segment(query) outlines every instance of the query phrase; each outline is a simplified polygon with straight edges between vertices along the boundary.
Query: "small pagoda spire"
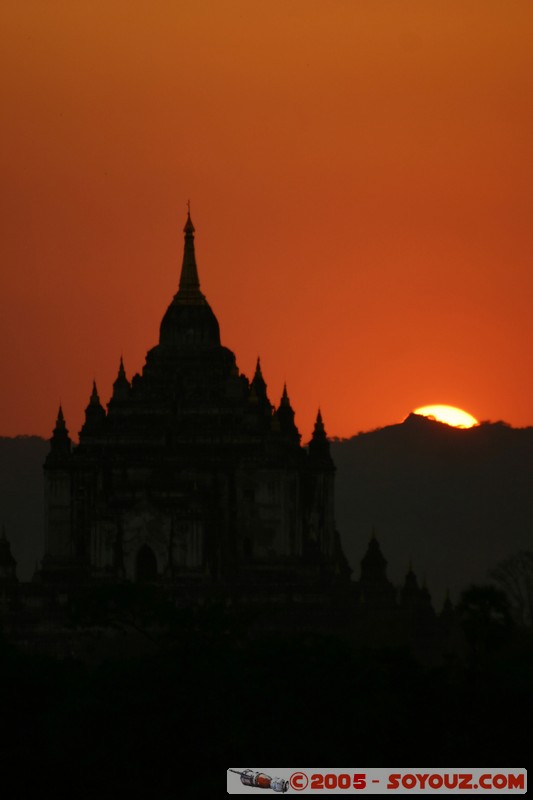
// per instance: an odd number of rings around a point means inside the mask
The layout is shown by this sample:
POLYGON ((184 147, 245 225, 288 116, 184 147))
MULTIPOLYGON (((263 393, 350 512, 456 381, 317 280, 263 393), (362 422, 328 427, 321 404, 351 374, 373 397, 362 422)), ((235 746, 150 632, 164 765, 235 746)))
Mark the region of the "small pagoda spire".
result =
POLYGON ((85 422, 80 433, 80 437, 87 434, 94 434, 99 432, 106 417, 106 413, 100 401, 95 379, 93 381, 92 390, 88 404, 85 410, 85 422))
POLYGON ((383 554, 377 538, 375 529, 373 526, 367 550, 361 561, 361 580, 363 583, 370 582, 386 581, 386 572, 387 562, 383 554))
POLYGON ((387 561, 383 554, 373 527, 366 552, 361 561, 361 575, 358 586, 360 594, 364 594, 366 604, 370 606, 385 608, 393 608, 395 604, 396 591, 387 576, 387 561))
POLYGON ((57 416, 56 422, 56 426, 53 433, 64 431, 68 433, 64 416, 61 403, 60 403, 57 416))
POLYGON ((113 385, 112 401, 120 400, 119 401, 128 399, 131 386, 127 378, 124 366, 122 354, 121 357, 117 377, 113 385))
POLYGON ((313 435, 314 438, 326 438, 325 429, 321 412, 319 407, 317 414, 313 435))
POLYGON ((253 381, 261 381, 265 383, 262 373, 260 359, 258 355, 257 359, 255 371, 253 381))
POLYGON ((61 403, 57 414, 56 423, 50 441, 50 452, 47 460, 51 458, 54 461, 69 457, 71 449, 71 440, 67 429, 61 403))
POLYGON ((279 420, 280 430, 288 439, 299 445, 301 436, 294 421, 295 414, 290 402, 287 390, 286 383, 284 383, 282 396, 281 397, 279 406, 275 413, 275 417, 279 420))
POLYGON ((254 404, 257 403, 258 407, 268 416, 270 416, 272 412, 272 406, 268 398, 266 383, 262 374, 260 357, 257 358, 255 373, 250 385, 250 399, 254 404))
POLYGON ((320 408, 319 407, 317 414, 312 437, 309 443, 309 454, 312 459, 319 461, 327 462, 331 466, 333 466, 333 462, 331 458, 329 441, 328 441, 326 433, 320 408))
POLYGON ((255 372, 250 386, 254 389, 257 396, 259 398, 266 396, 266 383, 263 376, 261 368, 260 357, 257 358, 255 372))

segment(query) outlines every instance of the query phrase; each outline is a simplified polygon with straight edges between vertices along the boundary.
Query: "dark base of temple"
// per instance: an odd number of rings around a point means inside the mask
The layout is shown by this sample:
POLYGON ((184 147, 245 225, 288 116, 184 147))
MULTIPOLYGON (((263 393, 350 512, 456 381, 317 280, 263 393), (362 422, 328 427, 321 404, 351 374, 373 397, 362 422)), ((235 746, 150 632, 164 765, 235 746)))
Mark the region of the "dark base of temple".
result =
MULTIPOLYGON (((420 663, 406 647, 364 646, 354 633, 350 637, 296 629, 308 616, 302 609, 283 633, 261 626, 261 615, 252 614, 253 626, 244 608, 229 612, 215 603, 202 609, 177 609, 166 626, 157 628, 138 616, 128 624, 122 619, 120 595, 114 594, 114 620, 101 625, 80 625, 83 614, 97 612, 96 598, 80 597, 68 612, 80 616, 63 625, 65 648, 70 640, 74 657, 58 658, 0 641, 0 684, 3 688, 2 715, 4 731, 9 734, 2 752, 4 763, 18 774, 19 793, 9 797, 30 797, 31 780, 53 787, 56 797, 68 787, 70 797, 219 797, 225 792, 226 766, 237 762, 263 770, 269 764, 324 763, 392 767, 412 764, 525 763, 530 744, 516 718, 530 719, 533 708, 531 689, 533 650, 530 642, 508 642, 491 652, 468 652, 463 659, 432 665, 420 663), (105 642, 106 659, 79 658, 75 650, 84 643, 96 655, 101 642, 105 642)), ((144 610, 153 601, 152 613, 161 614, 160 597, 146 586, 142 596, 144 610)), ((285 606, 275 618, 281 622, 285 606)))
POLYGON ((275 580, 266 573, 254 576, 254 580, 180 583, 81 582, 62 580, 58 571, 55 582, 15 584, 3 592, 1 620, 6 639, 23 652, 77 660, 94 665, 108 660, 158 653, 184 644, 191 635, 206 641, 216 638, 248 642, 268 637, 271 644, 300 637, 322 637, 372 649, 403 648, 423 664, 438 664, 463 655, 465 642, 454 615, 436 616, 430 606, 402 606, 390 599, 372 602, 362 597, 360 585, 344 581, 320 581, 310 575, 306 581, 275 580))

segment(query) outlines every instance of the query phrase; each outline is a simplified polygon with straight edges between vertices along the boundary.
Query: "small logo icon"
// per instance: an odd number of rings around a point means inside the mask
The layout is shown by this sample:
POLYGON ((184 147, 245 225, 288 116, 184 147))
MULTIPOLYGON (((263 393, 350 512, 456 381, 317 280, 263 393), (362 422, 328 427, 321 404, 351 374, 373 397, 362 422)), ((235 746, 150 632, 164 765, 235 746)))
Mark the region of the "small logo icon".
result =
POLYGON ((289 781, 278 777, 271 777, 265 774, 248 769, 241 771, 230 769, 227 771, 240 775, 241 783, 244 785, 264 789, 270 789, 276 792, 280 792, 285 793, 289 787, 289 781))

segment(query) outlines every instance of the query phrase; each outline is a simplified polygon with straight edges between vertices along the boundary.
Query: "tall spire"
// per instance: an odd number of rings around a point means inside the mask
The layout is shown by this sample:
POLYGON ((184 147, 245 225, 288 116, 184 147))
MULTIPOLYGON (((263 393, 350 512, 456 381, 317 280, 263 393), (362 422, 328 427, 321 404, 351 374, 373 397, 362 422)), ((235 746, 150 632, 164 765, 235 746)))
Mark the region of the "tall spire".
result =
POLYGON ((186 223, 184 227, 184 251, 179 286, 179 290, 176 299, 179 302, 191 302, 206 301, 200 290, 200 285, 195 255, 194 237, 195 229, 191 219, 189 206, 186 223))
POLYGON ((218 322, 205 297, 201 291, 195 255, 194 237, 195 229, 192 222, 189 208, 184 229, 184 244, 183 259, 178 291, 174 296, 161 322, 159 343, 166 349, 179 350, 202 350, 220 347, 220 332, 218 322))

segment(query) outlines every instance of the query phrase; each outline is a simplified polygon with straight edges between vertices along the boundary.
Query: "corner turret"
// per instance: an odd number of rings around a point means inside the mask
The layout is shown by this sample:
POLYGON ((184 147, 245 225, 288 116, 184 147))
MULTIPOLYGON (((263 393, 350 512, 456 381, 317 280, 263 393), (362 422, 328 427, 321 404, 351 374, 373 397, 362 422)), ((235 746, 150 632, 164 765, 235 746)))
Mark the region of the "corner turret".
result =
POLYGON ((280 431, 287 439, 295 444, 300 445, 301 436, 294 421, 295 412, 292 407, 288 396, 286 384, 284 384, 283 391, 279 406, 275 413, 276 418, 279 422, 280 431))
POLYGON ((250 385, 250 400, 258 405, 260 409, 270 416, 272 412, 272 406, 267 395, 266 383, 263 377, 261 368, 260 357, 257 358, 255 373, 250 385))
POLYGON ((96 435, 101 433, 106 417, 106 413, 100 401, 95 381, 93 381, 93 386, 92 391, 88 405, 85 410, 85 422, 80 433, 80 437, 96 435))
POLYGON ((57 462, 69 459, 71 452, 72 443, 68 433, 61 404, 59 406, 55 427, 50 440, 50 451, 47 458, 47 462, 57 462))
POLYGON ((122 357, 121 355, 117 378, 113 384, 113 388, 112 401, 119 401, 117 402, 127 401, 129 397, 131 386, 126 376, 122 357))
POLYGON ((334 469, 334 465, 331 456, 329 442, 327 438, 323 421, 320 409, 319 408, 317 415, 312 436, 308 446, 309 450, 309 456, 312 462, 316 462, 334 469))

